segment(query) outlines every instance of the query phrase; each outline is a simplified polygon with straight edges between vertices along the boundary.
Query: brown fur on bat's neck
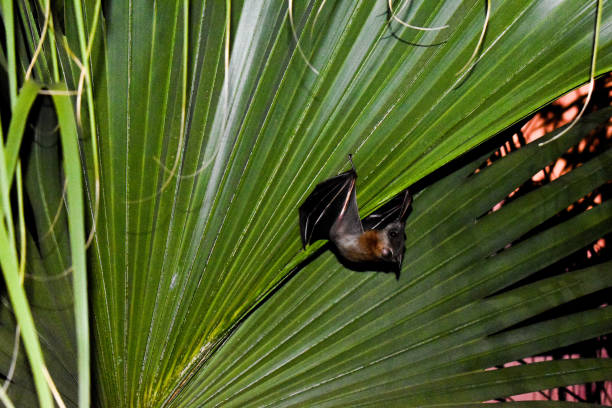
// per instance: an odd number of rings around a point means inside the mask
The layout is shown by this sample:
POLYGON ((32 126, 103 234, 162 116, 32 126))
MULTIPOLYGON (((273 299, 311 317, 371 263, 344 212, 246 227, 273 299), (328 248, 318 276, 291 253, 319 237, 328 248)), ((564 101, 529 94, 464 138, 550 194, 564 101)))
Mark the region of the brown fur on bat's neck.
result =
POLYGON ((332 250, 336 255, 339 261, 347 268, 357 271, 370 271, 393 272, 396 279, 399 279, 401 267, 401 260, 404 248, 395 248, 400 251, 400 260, 395 262, 383 256, 383 250, 388 244, 388 238, 384 238, 389 231, 372 229, 364 231, 360 236, 353 236, 353 243, 356 245, 349 245, 348 237, 330 237, 332 250))
POLYGON ((387 228, 379 230, 375 229, 369 229, 360 234, 333 234, 330 238, 338 250, 341 256, 352 262, 392 262, 397 261, 401 251, 403 254, 403 240, 401 244, 401 248, 396 245, 392 244, 392 239, 389 235, 394 229, 403 228, 403 224, 395 223, 387 228))
POLYGON ((376 261, 381 259, 381 253, 382 231, 372 230, 368 230, 355 239, 353 245, 343 245, 342 240, 335 240, 336 247, 345 258, 353 262, 363 262, 376 261))

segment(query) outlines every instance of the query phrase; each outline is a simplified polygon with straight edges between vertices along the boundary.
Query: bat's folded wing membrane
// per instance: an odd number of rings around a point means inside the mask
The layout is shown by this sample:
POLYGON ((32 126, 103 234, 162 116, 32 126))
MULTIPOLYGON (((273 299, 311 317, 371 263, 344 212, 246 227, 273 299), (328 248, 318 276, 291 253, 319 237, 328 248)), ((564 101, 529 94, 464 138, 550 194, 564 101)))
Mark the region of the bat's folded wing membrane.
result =
POLYGON ((305 246, 321 239, 329 239, 329 233, 332 226, 346 205, 347 201, 350 197, 355 185, 356 173, 351 170, 334 177, 333 177, 318 184, 299 209, 302 244, 305 246))
POLYGON ((373 229, 384 229, 389 224, 395 221, 405 222, 408 214, 408 209, 412 201, 412 197, 407 189, 403 191, 403 192, 397 195, 384 205, 362 220, 364 230, 373 229))

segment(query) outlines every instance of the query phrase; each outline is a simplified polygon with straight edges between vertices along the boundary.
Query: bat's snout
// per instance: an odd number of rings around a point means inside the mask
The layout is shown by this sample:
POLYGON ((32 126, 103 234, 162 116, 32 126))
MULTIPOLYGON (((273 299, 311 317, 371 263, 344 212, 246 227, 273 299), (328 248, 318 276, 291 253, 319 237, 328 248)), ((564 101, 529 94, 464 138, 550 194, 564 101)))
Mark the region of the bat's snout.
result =
POLYGON ((388 262, 392 262, 395 261, 395 254, 393 253, 393 249, 386 247, 385 247, 380 251, 380 255, 383 260, 388 262))
POLYGON ((382 248, 381 253, 382 258, 386 260, 390 260, 393 259, 393 251, 389 248, 385 248, 382 248))

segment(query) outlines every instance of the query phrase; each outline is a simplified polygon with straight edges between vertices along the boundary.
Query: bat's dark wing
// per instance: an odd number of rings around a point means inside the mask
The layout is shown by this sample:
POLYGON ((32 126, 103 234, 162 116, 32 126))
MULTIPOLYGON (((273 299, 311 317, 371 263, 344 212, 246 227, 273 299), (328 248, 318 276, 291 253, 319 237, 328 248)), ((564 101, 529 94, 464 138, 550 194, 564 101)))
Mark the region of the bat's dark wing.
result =
POLYGON ((299 209, 301 236, 303 247, 320 239, 330 239, 330 229, 338 219, 348 220, 350 224, 353 224, 362 231, 355 198, 355 183, 357 175, 353 169, 318 184, 299 209))
POLYGON ((408 210, 412 202, 412 197, 407 188, 387 203, 362 220, 364 230, 365 229, 383 229, 392 222, 396 221, 405 222, 409 212, 408 210))

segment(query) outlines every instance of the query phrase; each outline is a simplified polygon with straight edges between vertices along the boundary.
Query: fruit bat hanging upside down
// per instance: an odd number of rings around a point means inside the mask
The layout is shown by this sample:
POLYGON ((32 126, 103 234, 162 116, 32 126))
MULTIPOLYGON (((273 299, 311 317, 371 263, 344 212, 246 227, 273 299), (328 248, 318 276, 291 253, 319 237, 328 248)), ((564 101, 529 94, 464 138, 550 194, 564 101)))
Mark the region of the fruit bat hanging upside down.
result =
POLYGON ((361 221, 359 217, 355 191, 355 184, 357 175, 350 156, 352 168, 348 171, 319 183, 299 208, 301 236, 303 247, 320 239, 329 239, 335 246, 340 257, 354 266, 365 265, 395 266, 396 275, 399 271, 403 260, 405 236, 404 229, 412 198, 407 188, 388 203, 361 221))

